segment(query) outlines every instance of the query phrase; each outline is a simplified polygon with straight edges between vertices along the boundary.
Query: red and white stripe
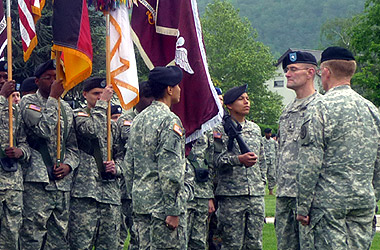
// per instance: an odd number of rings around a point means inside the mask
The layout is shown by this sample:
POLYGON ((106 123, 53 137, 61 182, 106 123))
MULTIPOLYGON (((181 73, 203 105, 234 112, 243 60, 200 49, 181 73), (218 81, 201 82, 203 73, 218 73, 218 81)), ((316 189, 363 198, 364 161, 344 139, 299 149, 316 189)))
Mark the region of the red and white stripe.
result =
POLYGON ((21 36, 22 44, 24 55, 24 61, 26 62, 29 58, 33 50, 37 44, 37 39, 35 25, 35 21, 37 21, 41 15, 41 12, 43 5, 41 5, 41 0, 18 0, 19 19, 19 23, 21 36))

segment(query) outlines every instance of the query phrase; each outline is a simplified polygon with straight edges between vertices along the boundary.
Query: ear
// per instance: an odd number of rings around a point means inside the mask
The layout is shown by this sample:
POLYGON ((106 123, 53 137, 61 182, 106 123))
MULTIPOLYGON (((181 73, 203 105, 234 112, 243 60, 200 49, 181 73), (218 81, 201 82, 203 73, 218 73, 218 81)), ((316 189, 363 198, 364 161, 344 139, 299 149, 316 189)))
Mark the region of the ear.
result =
POLYGON ((86 99, 87 92, 83 91, 83 93, 82 93, 85 99, 86 99))
POLYGON ((167 86, 167 94, 170 96, 174 95, 173 94, 173 87, 171 86, 167 86))
POLYGON ((38 78, 34 78, 36 79, 34 80, 36 85, 39 86, 39 79, 38 78))
POLYGON ((228 110, 232 110, 232 106, 230 104, 226 104, 226 106, 228 110))

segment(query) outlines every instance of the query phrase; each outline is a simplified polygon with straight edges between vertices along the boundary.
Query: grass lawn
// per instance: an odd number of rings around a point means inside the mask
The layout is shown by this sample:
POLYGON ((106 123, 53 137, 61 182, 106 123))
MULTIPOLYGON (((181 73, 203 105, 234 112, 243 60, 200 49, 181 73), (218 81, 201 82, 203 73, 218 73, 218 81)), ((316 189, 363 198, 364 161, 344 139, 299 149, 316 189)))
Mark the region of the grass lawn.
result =
POLYGON ((267 187, 266 186, 264 201, 265 199, 265 216, 268 217, 274 217, 275 215, 276 197, 275 195, 276 191, 276 187, 274 190, 274 195, 270 195, 268 194, 269 192, 267 187))

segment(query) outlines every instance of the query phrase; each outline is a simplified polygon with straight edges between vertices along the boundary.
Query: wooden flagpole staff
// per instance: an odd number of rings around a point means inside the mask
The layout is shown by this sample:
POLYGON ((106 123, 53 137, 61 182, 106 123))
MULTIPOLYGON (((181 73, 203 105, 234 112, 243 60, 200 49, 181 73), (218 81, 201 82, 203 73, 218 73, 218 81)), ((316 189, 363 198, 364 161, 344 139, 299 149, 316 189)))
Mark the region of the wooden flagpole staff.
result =
MULTIPOLYGON (((60 99, 61 99, 59 96, 58 101, 58 112, 57 117, 58 115, 57 128, 57 152, 56 156, 57 160, 56 164, 58 168, 61 161, 61 123, 60 119, 61 111, 60 99)), ((56 50, 56 79, 62 79, 63 74, 62 67, 60 61, 61 55, 61 51, 56 50)))
MULTIPOLYGON (((107 86, 111 85, 111 74, 110 63, 111 59, 110 44, 110 15, 109 11, 105 11, 104 14, 106 18, 106 78, 107 86)), ((107 116, 107 161, 111 161, 112 158, 111 153, 111 103, 112 102, 108 101, 107 116)))
MULTIPOLYGON (((12 38, 11 19, 10 4, 10 0, 6 0, 7 7, 6 5, 7 11, 7 55, 8 75, 8 81, 12 81, 12 38)), ((8 98, 8 103, 9 123, 9 147, 13 147, 13 103, 12 96, 11 94, 8 98)))

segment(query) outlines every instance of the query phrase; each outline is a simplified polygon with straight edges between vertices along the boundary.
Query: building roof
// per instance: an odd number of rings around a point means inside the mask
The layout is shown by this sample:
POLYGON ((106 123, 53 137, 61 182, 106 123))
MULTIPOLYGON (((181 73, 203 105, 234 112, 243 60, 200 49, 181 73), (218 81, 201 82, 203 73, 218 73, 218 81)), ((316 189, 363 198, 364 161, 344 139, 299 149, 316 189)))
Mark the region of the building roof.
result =
POLYGON ((311 53, 313 55, 314 55, 318 63, 320 61, 321 57, 322 50, 318 50, 302 49, 290 48, 276 61, 278 62, 274 65, 277 67, 281 64, 283 60, 290 52, 295 51, 299 51, 311 53))

